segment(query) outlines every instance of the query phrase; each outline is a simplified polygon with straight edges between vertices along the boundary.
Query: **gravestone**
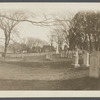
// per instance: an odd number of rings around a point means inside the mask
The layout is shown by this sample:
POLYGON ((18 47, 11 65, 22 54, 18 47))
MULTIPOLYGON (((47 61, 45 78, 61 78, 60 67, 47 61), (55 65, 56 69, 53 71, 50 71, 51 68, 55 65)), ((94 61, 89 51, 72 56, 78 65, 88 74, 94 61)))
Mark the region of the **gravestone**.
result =
POLYGON ((67 57, 65 56, 66 52, 66 50, 65 46, 66 48, 66 43, 63 43, 61 47, 62 51, 61 49, 61 57, 67 57))
POLYGON ((56 54, 59 54, 59 50, 58 43, 56 49, 56 54))
POLYGON ((52 54, 46 54, 46 59, 52 60, 52 54))
POLYGON ((46 54, 46 59, 49 59, 49 54, 46 54))
POLYGON ((65 57, 65 53, 63 49, 61 52, 61 57, 65 57))
POLYGON ((22 53, 21 58, 24 59, 24 55, 22 53))
POLYGON ((87 59, 86 66, 89 67, 90 66, 89 62, 90 64, 90 56, 88 52, 87 53, 87 59))
POLYGON ((72 55, 72 51, 69 51, 69 58, 72 58, 73 54, 72 55))
POLYGON ((73 62, 72 66, 73 64, 75 68, 76 68, 80 67, 79 62, 79 57, 78 50, 76 50, 75 54, 73 56, 73 62))
POLYGON ((89 77, 96 78, 100 77, 99 76, 99 69, 100 61, 99 63, 100 59, 99 61, 100 56, 98 52, 96 51, 97 52, 93 52, 90 57, 90 62, 89 73, 89 77))
POLYGON ((67 58, 69 58, 69 49, 67 52, 67 58))
POLYGON ((65 51, 65 57, 67 57, 68 51, 69 50, 65 51))
POLYGON ((83 59, 83 65, 87 67, 91 66, 90 65, 89 63, 90 61, 90 57, 89 52, 85 51, 84 50, 83 59))

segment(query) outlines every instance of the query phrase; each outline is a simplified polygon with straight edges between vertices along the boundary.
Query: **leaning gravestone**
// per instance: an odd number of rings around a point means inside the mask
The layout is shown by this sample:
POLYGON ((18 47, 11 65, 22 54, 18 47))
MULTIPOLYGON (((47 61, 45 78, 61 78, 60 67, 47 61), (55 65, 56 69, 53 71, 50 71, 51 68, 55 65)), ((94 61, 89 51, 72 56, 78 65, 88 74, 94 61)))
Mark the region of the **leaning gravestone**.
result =
POLYGON ((99 54, 96 50, 96 52, 93 52, 90 57, 90 62, 89 73, 89 77, 96 78, 100 77, 99 76, 99 64, 100 66, 99 62, 100 64, 99 60, 100 62, 99 57, 100 59, 99 54))

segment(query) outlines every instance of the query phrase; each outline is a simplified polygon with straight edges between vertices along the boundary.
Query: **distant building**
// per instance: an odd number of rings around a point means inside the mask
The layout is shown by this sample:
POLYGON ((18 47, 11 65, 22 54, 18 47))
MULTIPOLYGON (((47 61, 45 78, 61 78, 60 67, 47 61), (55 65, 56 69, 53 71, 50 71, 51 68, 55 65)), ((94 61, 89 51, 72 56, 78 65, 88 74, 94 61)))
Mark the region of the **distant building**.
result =
POLYGON ((54 47, 49 45, 44 45, 42 49, 42 52, 50 52, 55 51, 54 47))
POLYGON ((39 46, 35 47, 32 47, 31 52, 34 53, 38 53, 42 52, 42 48, 39 46))

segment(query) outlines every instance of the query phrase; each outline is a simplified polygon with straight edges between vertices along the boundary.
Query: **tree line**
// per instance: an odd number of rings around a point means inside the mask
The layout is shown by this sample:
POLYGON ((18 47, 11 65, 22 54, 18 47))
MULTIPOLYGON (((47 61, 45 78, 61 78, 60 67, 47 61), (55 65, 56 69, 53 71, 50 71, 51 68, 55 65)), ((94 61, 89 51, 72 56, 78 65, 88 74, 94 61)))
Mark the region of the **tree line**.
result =
POLYGON ((76 46, 82 50, 86 50, 90 52, 93 51, 100 51, 100 11, 80 11, 76 13, 73 17, 69 17, 66 15, 62 17, 58 18, 56 18, 58 24, 59 22, 59 25, 55 26, 51 33, 52 33, 52 34, 51 38, 52 37, 54 41, 55 42, 59 45, 59 49, 65 41, 66 44, 68 44, 69 48, 67 49, 74 50, 76 46))
POLYGON ((44 26, 42 25, 46 26, 45 25, 49 19, 48 20, 45 16, 44 19, 41 21, 35 21, 33 20, 35 15, 33 12, 27 12, 20 10, 2 10, 4 11, 0 11, 0 29, 2 29, 4 36, 4 49, 3 56, 6 57, 7 50, 10 42, 11 40, 15 41, 11 38, 11 36, 16 34, 15 29, 16 31, 16 26, 20 23, 25 22, 29 23, 33 25, 44 26))
POLYGON ((8 48, 13 52, 11 53, 24 53, 22 52, 27 53, 37 53, 46 52, 50 52, 55 51, 55 48, 54 47, 49 45, 46 41, 36 38, 31 37, 27 37, 27 38, 20 39, 23 41, 21 43, 15 42, 14 42, 10 44, 9 44, 8 48))
MULTIPOLYGON (((68 47, 68 49, 72 50, 75 49, 76 46, 81 49, 84 50, 91 51, 95 51, 93 50, 99 51, 100 49, 100 11, 80 11, 78 12, 74 15, 69 15, 64 13, 64 15, 62 16, 53 17, 53 21, 52 21, 45 16, 43 20, 39 21, 34 21, 34 14, 29 12, 21 11, 0 11, 0 29, 2 29, 5 38, 4 39, 4 57, 5 57, 7 52, 7 48, 10 46, 9 44, 12 39, 11 36, 17 34, 16 31, 16 27, 19 23, 26 22, 33 24, 31 25, 47 26, 54 26, 52 27, 51 27, 50 42, 51 47, 52 47, 54 43, 58 44, 59 50, 60 51, 63 44, 64 43, 66 43, 68 47)), ((34 41, 38 41, 35 43, 37 43, 36 45, 43 42, 43 41, 36 39, 30 39, 32 38, 28 39, 28 43, 24 43, 24 44, 22 47, 26 46, 29 50, 31 48, 34 43, 34 41)))

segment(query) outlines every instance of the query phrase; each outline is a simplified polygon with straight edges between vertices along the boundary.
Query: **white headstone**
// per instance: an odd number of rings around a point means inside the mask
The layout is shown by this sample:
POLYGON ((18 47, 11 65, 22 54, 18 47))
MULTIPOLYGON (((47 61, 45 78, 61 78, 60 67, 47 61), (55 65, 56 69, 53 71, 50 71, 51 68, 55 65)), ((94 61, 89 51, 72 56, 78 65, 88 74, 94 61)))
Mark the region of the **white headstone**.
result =
POLYGON ((49 59, 49 55, 47 53, 46 55, 46 59, 49 59))
POLYGON ((89 67, 90 66, 89 61, 90 63, 90 56, 88 52, 87 53, 87 57, 86 66, 89 67))
POLYGON ((52 54, 46 54, 46 59, 52 60, 52 54))
POLYGON ((69 49, 67 52, 67 59, 69 56, 69 49))
POLYGON ((69 58, 72 58, 72 51, 69 51, 69 58))
POLYGON ((65 51, 63 49, 61 52, 61 57, 65 57, 65 51))
POLYGON ((89 77, 98 78, 99 76, 99 62, 98 58, 99 58, 98 52, 94 52, 94 54, 93 52, 90 58, 90 62, 89 73, 89 77))
POLYGON ((84 66, 89 67, 90 66, 89 61, 90 61, 90 57, 89 53, 85 51, 83 55, 83 65, 86 65, 84 66))
POLYGON ((75 68, 80 67, 79 62, 79 57, 78 50, 76 51, 75 60, 75 68))
POLYGON ((64 42, 62 45, 61 57, 65 57, 65 53, 64 48, 66 44, 64 42))
POLYGON ((68 51, 69 50, 65 51, 65 57, 69 57, 66 55, 68 55, 68 51))
POLYGON ((22 54, 21 58, 22 56, 22 59, 24 59, 24 55, 22 54))
POLYGON ((59 53, 58 43, 56 49, 56 54, 60 54, 59 53))
POLYGON ((76 52, 74 56, 74 64, 73 64, 75 68, 76 68, 80 67, 79 62, 79 57, 78 50, 76 50, 76 52))
POLYGON ((62 46, 62 50, 64 50, 64 48, 65 44, 63 42, 62 46))

